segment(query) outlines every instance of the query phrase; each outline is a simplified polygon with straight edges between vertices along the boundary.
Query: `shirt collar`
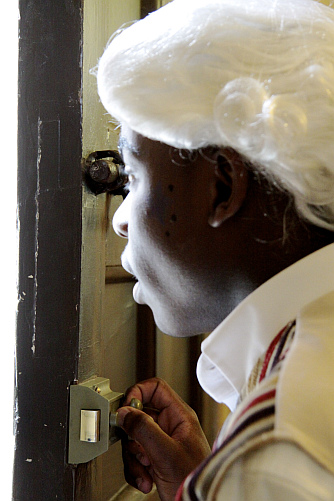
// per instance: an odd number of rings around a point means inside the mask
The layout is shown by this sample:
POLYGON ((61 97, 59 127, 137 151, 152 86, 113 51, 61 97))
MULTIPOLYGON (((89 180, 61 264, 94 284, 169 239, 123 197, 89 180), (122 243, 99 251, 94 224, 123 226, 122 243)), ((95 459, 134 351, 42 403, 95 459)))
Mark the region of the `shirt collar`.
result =
POLYGON ((298 261, 270 279, 253 292, 238 305, 231 313, 210 335, 202 344, 202 353, 197 364, 197 377, 204 390, 218 402, 223 402, 233 410, 236 405, 240 392, 257 360, 265 351, 274 337, 289 321, 294 319, 302 307, 334 289, 334 244, 330 244, 298 261))

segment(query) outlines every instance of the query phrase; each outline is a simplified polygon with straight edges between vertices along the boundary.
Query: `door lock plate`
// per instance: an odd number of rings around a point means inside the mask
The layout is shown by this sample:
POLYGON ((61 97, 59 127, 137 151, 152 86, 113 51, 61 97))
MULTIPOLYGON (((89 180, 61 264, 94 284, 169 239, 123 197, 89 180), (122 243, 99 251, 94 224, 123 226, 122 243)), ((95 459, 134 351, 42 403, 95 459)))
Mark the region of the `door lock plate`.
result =
POLYGON ((109 446, 119 440, 119 438, 116 425, 109 425, 115 422, 114 418, 117 409, 121 406, 121 401, 124 395, 123 393, 115 392, 110 389, 110 380, 102 377, 96 377, 79 384, 71 385, 70 390, 69 429, 68 456, 68 463, 73 464, 85 463, 107 451, 109 446))

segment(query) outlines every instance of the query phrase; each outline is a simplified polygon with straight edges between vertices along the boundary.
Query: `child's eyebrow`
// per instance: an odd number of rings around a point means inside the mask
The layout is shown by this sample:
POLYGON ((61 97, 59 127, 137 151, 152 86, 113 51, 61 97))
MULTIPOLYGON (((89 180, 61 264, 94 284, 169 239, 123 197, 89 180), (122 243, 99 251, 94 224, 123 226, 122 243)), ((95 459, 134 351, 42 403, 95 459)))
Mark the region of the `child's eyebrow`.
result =
POLYGON ((133 154, 137 156, 141 153, 140 152, 133 144, 129 143, 129 142, 124 136, 120 135, 118 142, 118 149, 122 156, 123 156, 123 150, 125 149, 129 151, 133 154))

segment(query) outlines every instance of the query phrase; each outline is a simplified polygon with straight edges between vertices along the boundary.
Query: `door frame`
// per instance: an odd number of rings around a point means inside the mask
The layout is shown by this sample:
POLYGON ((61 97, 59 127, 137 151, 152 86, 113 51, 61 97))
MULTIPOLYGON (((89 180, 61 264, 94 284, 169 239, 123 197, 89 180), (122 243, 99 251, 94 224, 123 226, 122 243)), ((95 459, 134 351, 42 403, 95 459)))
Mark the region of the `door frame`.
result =
POLYGON ((67 464, 68 386, 77 376, 79 326, 81 231, 81 127, 82 115, 81 108, 82 0, 65 0, 58 2, 47 2, 43 0, 20 0, 19 45, 18 151, 18 155, 19 295, 17 322, 15 400, 16 416, 13 499, 17 501, 72 500, 75 483, 72 466, 67 464))

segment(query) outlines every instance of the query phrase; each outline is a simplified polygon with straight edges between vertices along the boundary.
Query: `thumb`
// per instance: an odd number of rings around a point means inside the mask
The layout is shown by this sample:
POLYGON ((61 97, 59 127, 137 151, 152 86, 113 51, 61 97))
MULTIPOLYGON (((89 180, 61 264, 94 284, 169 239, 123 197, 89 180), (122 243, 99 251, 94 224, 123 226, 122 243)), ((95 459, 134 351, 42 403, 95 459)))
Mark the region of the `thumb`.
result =
POLYGON ((137 409, 133 409, 132 407, 123 407, 118 410, 118 424, 130 437, 141 445, 153 461, 160 458, 162 449, 163 451, 170 443, 171 439, 149 415, 137 409))

